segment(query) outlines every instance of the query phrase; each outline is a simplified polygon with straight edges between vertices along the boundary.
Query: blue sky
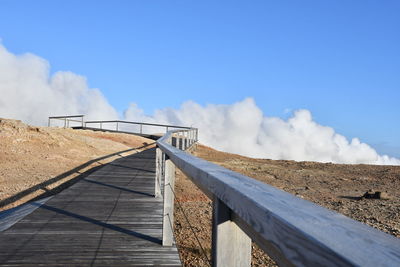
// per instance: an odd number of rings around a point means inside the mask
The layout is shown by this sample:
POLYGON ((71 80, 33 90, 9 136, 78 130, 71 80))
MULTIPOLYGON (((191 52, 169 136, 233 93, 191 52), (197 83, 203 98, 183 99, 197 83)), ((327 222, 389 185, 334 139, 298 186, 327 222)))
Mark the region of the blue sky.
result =
POLYGON ((251 96, 267 116, 289 117, 284 110, 309 109, 318 123, 330 126, 347 137, 357 137, 373 146, 380 152, 400 157, 400 1, 203 1, 39 1, 0 0, 0 38, 7 49, 16 54, 31 52, 50 61, 52 72, 66 70, 86 76, 90 87, 99 88, 115 108, 121 112, 133 101, 150 114, 157 108, 172 107, 177 109, 183 101, 192 100, 201 104, 229 104, 251 96))

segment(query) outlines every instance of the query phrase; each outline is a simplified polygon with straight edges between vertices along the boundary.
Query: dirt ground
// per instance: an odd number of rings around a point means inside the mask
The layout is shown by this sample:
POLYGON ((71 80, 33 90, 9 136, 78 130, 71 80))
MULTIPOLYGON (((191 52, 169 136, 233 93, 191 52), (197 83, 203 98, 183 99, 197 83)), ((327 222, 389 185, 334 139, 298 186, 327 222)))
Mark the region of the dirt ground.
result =
POLYGON ((145 146, 155 142, 152 140, 132 135, 98 132, 86 130, 78 130, 50 127, 33 127, 16 120, 0 119, 0 211, 17 206, 43 194, 55 193, 67 185, 65 183, 85 174, 97 167, 118 157, 124 153, 129 154, 140 150, 145 146))
MULTIPOLYGON (((352 165, 309 162, 300 162, 279 160, 255 159, 217 151, 205 146, 199 145, 195 155, 232 170, 256 179, 345 215, 400 238, 400 166, 352 165), (386 192, 390 199, 372 199, 360 198, 366 191, 370 190, 386 192)), ((184 266, 209 266, 208 261, 211 257, 211 231, 212 203, 191 181, 178 171, 175 189, 177 197, 175 207, 175 234, 177 243, 184 266)), ((274 266, 274 262, 262 251, 253 244, 252 266, 274 266)))

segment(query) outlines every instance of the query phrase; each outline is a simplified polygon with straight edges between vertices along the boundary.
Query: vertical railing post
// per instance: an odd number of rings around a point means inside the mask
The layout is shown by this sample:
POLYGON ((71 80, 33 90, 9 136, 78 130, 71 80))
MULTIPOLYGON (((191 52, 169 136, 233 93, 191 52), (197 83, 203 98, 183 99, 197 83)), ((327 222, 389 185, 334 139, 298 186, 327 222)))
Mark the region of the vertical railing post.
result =
POLYGON ((82 128, 84 128, 84 117, 82 115, 81 118, 82 128))
POLYGON ((182 148, 181 148, 184 152, 186 148, 186 143, 185 132, 182 132, 182 148))
POLYGON ((176 141, 177 143, 176 137, 172 136, 171 137, 171 141, 170 139, 171 143, 170 142, 171 146, 176 147, 176 141))
POLYGON ((180 149, 180 137, 178 133, 177 132, 176 139, 176 148, 179 149, 180 149))
POLYGON ((144 125, 140 124, 140 134, 144 133, 143 132, 143 126, 144 125))
POLYGON ((173 215, 174 209, 174 195, 173 191, 175 180, 175 166, 171 160, 170 160, 166 154, 165 166, 164 189, 164 198, 163 219, 163 223, 162 246, 173 246, 173 229, 174 219, 173 215))
POLYGON ((48 127, 50 127, 50 117, 48 120, 48 127))
POLYGON ((116 131, 120 130, 119 129, 118 125, 119 126, 118 120, 116 123, 116 131))
POLYGON ((156 150, 156 167, 155 186, 155 190, 154 195, 155 197, 159 197, 161 194, 161 180, 163 173, 163 153, 160 148, 157 147, 156 150))
POLYGON ((184 150, 187 151, 185 150, 189 147, 188 142, 188 132, 185 132, 184 135, 184 150))
POLYGON ((216 197, 214 197, 213 205, 212 238, 212 267, 231 266, 251 266, 251 240, 232 220, 232 211, 220 200, 216 197))

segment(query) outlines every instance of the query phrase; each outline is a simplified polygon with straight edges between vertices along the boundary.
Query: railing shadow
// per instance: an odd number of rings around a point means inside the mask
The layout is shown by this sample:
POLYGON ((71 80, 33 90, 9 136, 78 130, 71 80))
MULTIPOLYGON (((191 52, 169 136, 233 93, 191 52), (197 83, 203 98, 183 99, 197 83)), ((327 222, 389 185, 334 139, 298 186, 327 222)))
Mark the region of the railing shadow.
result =
POLYGON ((39 190, 44 190, 45 192, 37 196, 29 201, 33 201, 56 194, 76 183, 78 181, 86 177, 103 166, 99 161, 116 156, 124 157, 121 154, 129 152, 136 150, 143 149, 151 146, 155 143, 146 144, 142 146, 135 148, 125 150, 114 153, 91 160, 79 166, 61 174, 39 184, 35 185, 16 194, 12 196, 0 201, 0 209, 15 202, 39 190), (45 188, 71 175, 79 172, 79 175, 52 189, 45 188), (91 168, 81 173, 80 171, 94 163, 99 163, 100 165, 91 168))
POLYGON ((154 194, 151 194, 134 190, 133 190, 126 188, 101 182, 87 179, 82 180, 82 181, 99 185, 114 189, 123 191, 135 194, 137 194, 152 197, 154 197, 154 194))
MULTIPOLYGON (((132 170, 140 171, 142 172, 155 173, 155 171, 154 170, 150 170, 141 168, 133 167, 126 166, 119 164, 118 164, 113 163, 108 165, 118 167, 123 168, 124 168, 132 170)), ((145 158, 140 158, 143 159, 145 158)))
POLYGON ((104 222, 85 216, 74 213, 45 204, 39 206, 39 209, 44 209, 61 214, 67 216, 96 225, 115 231, 132 236, 158 244, 161 244, 161 240, 157 238, 144 234, 131 230, 123 228, 113 224, 111 224, 104 222))

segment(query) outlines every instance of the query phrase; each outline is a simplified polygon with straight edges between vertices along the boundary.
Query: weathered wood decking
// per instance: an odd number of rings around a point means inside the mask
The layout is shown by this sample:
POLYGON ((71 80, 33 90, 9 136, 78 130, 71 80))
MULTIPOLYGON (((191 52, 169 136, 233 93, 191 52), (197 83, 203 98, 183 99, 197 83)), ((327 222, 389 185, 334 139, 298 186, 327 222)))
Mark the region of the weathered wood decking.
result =
POLYGON ((166 247, 161 246, 162 230, 162 220, 163 202, 161 197, 154 198, 155 156, 155 148, 111 162, 103 167, 52 198, 33 212, 8 229, 0 233, 0 266, 145 266, 149 265, 164 266, 181 266, 176 246, 166 247))

